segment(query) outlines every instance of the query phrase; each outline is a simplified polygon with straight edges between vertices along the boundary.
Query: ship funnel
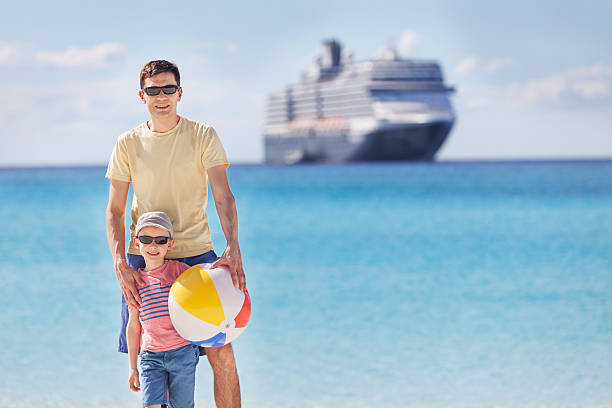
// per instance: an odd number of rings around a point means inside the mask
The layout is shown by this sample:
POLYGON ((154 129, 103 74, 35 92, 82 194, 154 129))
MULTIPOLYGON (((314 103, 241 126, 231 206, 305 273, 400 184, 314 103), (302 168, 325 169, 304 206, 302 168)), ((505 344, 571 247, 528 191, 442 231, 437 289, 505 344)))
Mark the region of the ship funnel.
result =
POLYGON ((398 60, 398 56, 395 44, 396 43, 392 40, 388 40, 387 43, 386 47, 377 53, 376 58, 380 60, 393 61, 398 60))
POLYGON ((340 43, 335 40, 328 40, 323 43, 322 47, 321 58, 321 68, 332 68, 340 66, 341 56, 341 47, 340 43))

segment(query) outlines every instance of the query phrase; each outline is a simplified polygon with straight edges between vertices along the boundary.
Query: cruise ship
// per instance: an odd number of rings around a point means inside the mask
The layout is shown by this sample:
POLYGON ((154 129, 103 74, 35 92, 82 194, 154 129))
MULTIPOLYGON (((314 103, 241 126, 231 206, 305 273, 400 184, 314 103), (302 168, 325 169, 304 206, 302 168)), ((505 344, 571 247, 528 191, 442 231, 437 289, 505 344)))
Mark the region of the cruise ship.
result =
POLYGON ((265 162, 272 164, 289 164, 303 162, 337 163, 357 161, 428 161, 433 159, 447 137, 455 121, 455 114, 448 98, 455 88, 444 84, 441 68, 437 62, 399 58, 392 48, 383 51, 376 58, 359 62, 353 60, 351 54, 343 52, 340 44, 336 39, 323 42, 321 53, 310 72, 303 74, 300 81, 268 96, 263 132, 265 147, 265 162))

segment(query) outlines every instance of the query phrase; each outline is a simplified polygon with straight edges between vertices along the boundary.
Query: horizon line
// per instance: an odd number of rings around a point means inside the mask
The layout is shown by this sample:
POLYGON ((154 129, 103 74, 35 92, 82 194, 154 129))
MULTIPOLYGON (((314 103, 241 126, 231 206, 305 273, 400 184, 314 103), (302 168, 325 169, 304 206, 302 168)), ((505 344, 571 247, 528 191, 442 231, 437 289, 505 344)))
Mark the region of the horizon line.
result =
MULTIPOLYGON (((393 164, 440 164, 483 163, 514 163, 579 162, 603 162, 612 161, 612 156, 608 157, 566 157, 550 158, 546 157, 538 158, 479 158, 457 159, 446 159, 427 161, 390 161, 368 162, 324 163, 284 164, 268 164, 264 162, 251 161, 239 161, 230 163, 230 166, 257 166, 288 167, 308 165, 324 166, 345 165, 370 165, 393 164)), ((70 169, 103 168, 107 167, 107 163, 91 164, 68 163, 62 164, 59 163, 55 164, 0 164, 0 170, 24 170, 47 169, 70 169)))

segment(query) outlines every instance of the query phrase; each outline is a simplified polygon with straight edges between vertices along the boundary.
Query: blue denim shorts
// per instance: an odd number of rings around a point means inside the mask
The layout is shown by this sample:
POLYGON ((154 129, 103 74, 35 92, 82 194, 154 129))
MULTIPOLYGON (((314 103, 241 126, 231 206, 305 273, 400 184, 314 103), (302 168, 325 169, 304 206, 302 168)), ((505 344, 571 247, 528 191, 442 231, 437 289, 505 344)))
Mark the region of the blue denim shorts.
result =
MULTIPOLYGON (((122 294, 121 307, 121 324, 119 337, 118 352, 127 353, 126 328, 129 317, 129 312, 127 304, 122 294)), ((218 258, 215 252, 212 250, 203 254, 190 257, 173 259, 187 264, 190 266, 203 263, 214 263, 218 258)), ((127 261, 129 266, 136 270, 145 267, 145 263, 144 258, 140 255, 127 254, 127 261)), ((202 347, 202 355, 205 354, 202 347)))
POLYGON ((143 407, 159 404, 167 404, 167 392, 169 393, 170 407, 175 408, 194 408, 195 371, 199 358, 199 351, 196 345, 190 344, 176 349, 160 352, 144 351, 140 353, 140 382, 143 399, 143 407))

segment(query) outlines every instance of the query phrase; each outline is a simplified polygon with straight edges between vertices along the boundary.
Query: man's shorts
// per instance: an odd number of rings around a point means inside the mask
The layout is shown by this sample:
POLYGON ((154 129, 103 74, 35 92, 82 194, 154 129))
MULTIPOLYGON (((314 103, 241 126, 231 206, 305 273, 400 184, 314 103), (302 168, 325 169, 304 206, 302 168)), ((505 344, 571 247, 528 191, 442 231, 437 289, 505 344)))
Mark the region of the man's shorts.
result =
MULTIPOLYGON (((128 305, 122 293, 121 308, 121 325, 120 329, 118 351, 124 353, 128 353, 126 334, 126 328, 129 317, 128 305)), ((214 251, 212 250, 203 254, 184 258, 174 258, 174 260, 185 263, 190 266, 192 266, 203 263, 214 263, 218 258, 214 251)), ((127 262, 129 266, 136 270, 146 267, 144 259, 141 255, 135 255, 127 253, 127 262)), ((204 348, 201 348, 201 355, 204 355, 204 348)))
POLYGON ((140 377, 143 400, 143 407, 160 404, 167 404, 167 392, 169 393, 170 407, 175 408, 194 408, 195 371, 199 358, 198 346, 191 344, 171 350, 158 352, 144 351, 140 353, 140 366, 141 370, 140 377))

